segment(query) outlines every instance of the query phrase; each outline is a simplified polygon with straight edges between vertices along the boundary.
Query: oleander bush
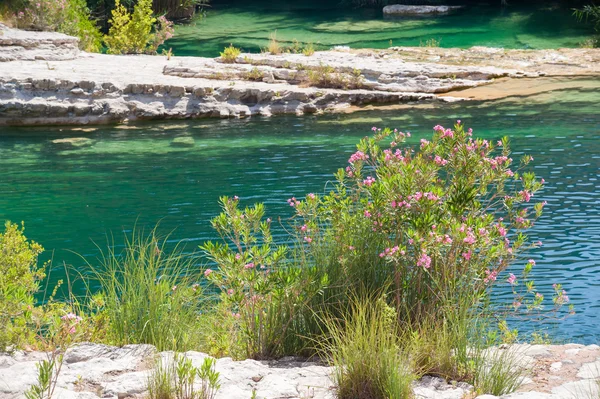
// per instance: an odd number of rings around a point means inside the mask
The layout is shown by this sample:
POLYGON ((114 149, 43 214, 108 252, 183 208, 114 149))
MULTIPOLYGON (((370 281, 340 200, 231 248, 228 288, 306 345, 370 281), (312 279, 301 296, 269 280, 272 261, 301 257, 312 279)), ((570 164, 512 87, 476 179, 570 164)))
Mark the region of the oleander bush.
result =
POLYGON ((247 357, 259 359, 298 353, 303 349, 301 333, 307 313, 307 306, 318 294, 324 282, 316 278, 314 267, 298 267, 288 259, 289 247, 275 244, 270 229, 271 219, 264 219, 264 206, 259 204, 243 209, 239 209, 239 198, 222 197, 221 202, 223 212, 210 223, 224 241, 220 242, 207 242, 201 247, 213 263, 218 266, 215 270, 209 268, 203 273, 220 293, 222 313, 230 322, 217 320, 219 325, 233 324, 237 334, 234 346, 230 349, 230 353, 240 353, 247 357))

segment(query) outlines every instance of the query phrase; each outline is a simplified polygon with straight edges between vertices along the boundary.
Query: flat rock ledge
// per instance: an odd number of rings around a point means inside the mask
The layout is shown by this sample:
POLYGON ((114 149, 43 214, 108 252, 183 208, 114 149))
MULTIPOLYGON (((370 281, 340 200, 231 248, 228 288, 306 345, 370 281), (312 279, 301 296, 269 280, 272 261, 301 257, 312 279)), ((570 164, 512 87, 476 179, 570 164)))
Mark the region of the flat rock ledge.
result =
MULTIPOLYGON (((128 345, 120 348, 98 344, 84 343, 67 350, 54 397, 58 399, 131 398, 142 398, 147 393, 146 385, 155 361, 171 361, 173 352, 158 353, 151 345, 128 345)), ((500 397, 506 399, 573 399, 599 397, 598 382, 600 378, 600 347, 596 345, 585 346, 576 344, 559 345, 533 345, 524 344, 489 349, 490 356, 497 356, 498 352, 509 350, 518 355, 517 363, 527 368, 528 372, 517 392, 500 397)), ((274 361, 258 361, 252 360, 234 361, 230 358, 216 359, 216 369, 220 374, 220 387, 216 399, 248 399, 256 392, 256 399, 332 399, 336 397, 336 390, 331 378, 333 369, 317 362, 290 357, 274 361)), ((22 398, 26 390, 36 382, 36 363, 46 358, 48 354, 41 352, 17 352, 10 354, 0 354, 0 398, 22 398)), ((475 395, 470 385, 463 383, 447 382, 440 378, 425 376, 413 385, 415 399, 459 399, 464 398, 493 399, 498 397, 491 395, 475 395)), ((199 367, 208 355, 198 352, 186 352, 185 356, 193 362, 194 366, 199 367)))
POLYGON ((410 5, 394 4, 383 7, 383 15, 423 15, 442 14, 446 14, 463 8, 463 6, 453 6, 441 5, 437 6, 423 5, 410 5))
POLYGON ((342 47, 308 56, 300 54, 242 54, 230 63, 223 63, 220 58, 147 56, 122 56, 84 53, 77 50, 77 38, 50 32, 25 32, 0 25, 0 125, 68 125, 118 123, 138 120, 199 118, 203 117, 240 118, 256 115, 295 114, 352 111, 367 105, 389 105, 463 101, 461 90, 489 85, 497 81, 525 78, 535 79, 547 75, 600 75, 600 50, 584 49, 530 51, 475 48, 466 50, 393 47, 386 50, 352 50, 342 47))

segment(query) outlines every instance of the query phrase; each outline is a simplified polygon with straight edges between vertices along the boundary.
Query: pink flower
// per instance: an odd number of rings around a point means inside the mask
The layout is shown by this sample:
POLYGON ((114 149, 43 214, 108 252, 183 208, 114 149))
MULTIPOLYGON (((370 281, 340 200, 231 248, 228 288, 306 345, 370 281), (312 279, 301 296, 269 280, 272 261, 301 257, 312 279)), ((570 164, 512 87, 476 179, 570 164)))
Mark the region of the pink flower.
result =
POLYGON ((310 244, 313 241, 311 237, 307 236, 305 236, 304 239, 304 241, 310 244))
POLYGON ((370 187, 375 181, 374 177, 368 176, 363 182, 365 185, 370 187))
POLYGON ((307 225, 305 224, 302 226, 301 226, 300 230, 303 232, 307 230, 307 225))
POLYGON ((425 139, 421 139, 420 142, 421 143, 420 148, 423 149, 429 144, 429 141, 425 139))
POLYGON ((253 262, 249 262, 251 263, 248 263, 245 265, 244 266, 245 269, 251 269, 255 267, 255 264, 253 262))
POLYGON ((505 237, 507 233, 506 229, 500 225, 498 223, 496 226, 498 232, 500 236, 505 237))
POLYGON ((528 262, 528 264, 532 265, 530 266, 535 266, 536 264, 535 260, 531 259, 529 259, 528 262))
POLYGON ((293 197, 287 200, 287 201, 290 206, 295 207, 300 204, 300 201, 296 200, 295 197, 293 197))
POLYGON ((307 193, 307 198, 308 198, 312 200, 314 200, 316 197, 314 193, 309 193, 308 195, 307 193))
POLYGON ((364 211, 364 216, 368 218, 372 217, 371 216, 371 213, 367 210, 364 211))
POLYGON ((357 161, 363 161, 369 158, 369 156, 365 154, 361 151, 358 151, 353 154, 350 157, 348 161, 351 164, 357 161))
POLYGON ((509 284, 514 285, 516 284, 517 278, 513 273, 510 273, 508 278, 507 281, 509 284))
POLYGON ((448 162, 448 161, 444 159, 437 155, 436 155, 434 159, 434 161, 437 165, 442 166, 446 165, 448 162))
POLYGON ((531 197, 533 196, 533 194, 527 190, 523 190, 518 193, 525 202, 529 202, 531 197))
POLYGON ((462 254, 462 255, 467 261, 471 259, 472 255, 472 251, 470 250, 467 252, 462 254))
POLYGON ((468 232, 466 237, 463 240, 464 243, 471 245, 475 243, 476 241, 475 237, 472 232, 468 232))
POLYGON ((207 269, 204 272, 204 274, 207 278, 213 271, 211 269, 207 269))
POLYGON ((76 328, 77 327, 73 326, 69 329, 68 333, 69 331, 69 334, 74 334, 76 332, 76 328))
POLYGON ((417 266, 422 267, 426 269, 430 268, 431 264, 431 257, 429 257, 426 253, 422 253, 417 262, 417 266))
POLYGON ((486 277, 484 278, 484 282, 487 284, 491 282, 492 282, 496 281, 497 277, 497 271, 491 271, 488 269, 484 272, 486 273, 486 277))
POLYGON ((230 296, 234 294, 234 290, 230 288, 230 289, 227 290, 227 294, 230 296))
POLYGON ((233 198, 235 201, 239 200, 239 198, 236 194, 233 198))

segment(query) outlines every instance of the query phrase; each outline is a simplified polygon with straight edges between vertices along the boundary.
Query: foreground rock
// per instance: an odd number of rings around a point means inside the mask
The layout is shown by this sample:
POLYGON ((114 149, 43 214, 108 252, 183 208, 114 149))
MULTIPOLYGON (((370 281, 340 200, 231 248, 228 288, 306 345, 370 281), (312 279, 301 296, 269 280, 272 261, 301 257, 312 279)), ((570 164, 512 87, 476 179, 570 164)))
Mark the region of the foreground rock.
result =
POLYGON ((420 5, 407 5, 395 4, 383 7, 383 15, 421 15, 442 14, 446 14, 463 8, 463 6, 450 6, 442 5, 438 6, 420 5))
MULTIPOLYGON (((67 351, 54 398, 71 398, 75 399, 144 397, 150 372, 156 361, 171 361, 173 354, 169 352, 158 353, 153 346, 145 345, 130 345, 120 348, 96 344, 84 343, 67 351)), ((528 370, 517 393, 501 396, 505 399, 573 399, 599 397, 598 382, 600 378, 600 347, 569 344, 560 346, 548 345, 515 345, 504 349, 493 348, 489 350, 491 357, 509 350, 517 356, 515 362, 528 370)), ((220 374, 220 387, 216 399, 251 398, 254 391, 257 399, 334 399, 337 392, 331 379, 332 368, 316 362, 293 358, 285 358, 278 361, 234 361, 228 357, 216 360, 216 369, 220 374)), ((0 353, 0 398, 21 398, 26 390, 36 382, 36 363, 46 358, 46 354, 38 352, 17 352, 11 355, 0 353)), ((425 376, 414 384, 415 399, 460 399, 465 397, 483 399, 493 399, 498 397, 490 395, 475 395, 468 384, 452 382, 448 383, 441 378, 425 376)), ((199 368, 207 355, 199 352, 188 352, 184 354, 199 368)))
POLYGON ((534 51, 475 48, 464 50, 454 49, 392 48, 385 50, 358 50, 342 49, 318 52, 309 57, 299 54, 243 54, 230 65, 218 59, 196 57, 124 56, 80 53, 77 49, 77 39, 58 34, 42 32, 23 32, 0 26, 0 93, 0 125, 27 125, 116 123, 146 119, 177 119, 207 117, 236 118, 258 115, 319 113, 352 110, 368 105, 390 105, 464 100, 460 91, 489 85, 498 80, 537 79, 541 76, 600 75, 600 49, 570 49, 534 51))

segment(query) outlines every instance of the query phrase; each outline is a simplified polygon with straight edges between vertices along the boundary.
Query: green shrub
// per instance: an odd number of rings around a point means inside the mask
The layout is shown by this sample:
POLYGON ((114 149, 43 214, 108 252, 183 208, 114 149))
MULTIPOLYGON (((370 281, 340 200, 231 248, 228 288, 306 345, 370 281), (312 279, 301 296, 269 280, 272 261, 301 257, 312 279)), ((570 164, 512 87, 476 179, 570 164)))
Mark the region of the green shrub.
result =
POLYGON ((221 313, 230 320, 218 323, 223 325, 234 324, 239 334, 236 347, 230 349, 230 353, 243 353, 247 357, 259 359, 298 353, 302 350, 304 344, 299 332, 303 328, 307 311, 306 306, 316 296, 324 282, 316 280, 314 268, 304 268, 294 267, 287 258, 288 248, 274 244, 270 229, 271 219, 263 220, 265 207, 261 204, 241 210, 238 206, 239 202, 237 198, 222 197, 221 202, 223 212, 211 221, 213 227, 223 239, 222 243, 208 242, 201 247, 205 252, 210 260, 218 266, 216 270, 208 269, 204 272, 208 279, 221 294, 221 303, 225 310, 221 313))
POLYGON ((302 50, 302 54, 306 56, 311 56, 316 52, 312 43, 308 43, 302 50))
POLYGON ((38 257, 43 251, 42 246, 26 238, 24 234, 24 227, 6 221, 4 233, 0 234, 0 326, 0 351, 5 350, 9 344, 18 347, 31 342, 35 333, 31 328, 35 303, 34 294, 39 290, 39 281, 45 277, 44 267, 38 267, 38 257))
POLYGON ((383 296, 374 300, 354 298, 342 319, 330 318, 325 320, 327 341, 324 346, 325 356, 330 359, 335 368, 333 378, 337 388, 337 394, 340 399, 403 399, 412 397, 412 383, 415 378, 411 370, 409 359, 401 349, 401 343, 398 333, 396 311, 387 305, 383 296))
POLYGON ((235 47, 231 44, 230 45, 230 46, 225 48, 223 52, 220 53, 221 59, 224 63, 234 63, 236 62, 236 58, 241 54, 241 50, 235 47))
POLYGON ((172 23, 163 17, 155 18, 152 9, 152 0, 139 0, 131 14, 127 9, 119 0, 116 0, 115 7, 112 11, 112 16, 109 22, 111 26, 108 33, 104 38, 108 53, 113 54, 139 54, 146 53, 155 54, 159 46, 172 37, 173 33, 172 23))
POLYGON ((97 301, 100 305, 97 310, 106 320, 106 340, 110 343, 118 345, 145 343, 154 345, 160 350, 189 350, 198 346, 196 332, 198 326, 202 303, 202 291, 198 285, 199 275, 194 273, 195 268, 193 255, 185 255, 182 248, 178 245, 172 250, 167 249, 167 238, 162 239, 157 237, 154 230, 148 235, 134 230, 130 237, 125 237, 125 248, 118 253, 113 242, 102 254, 97 267, 88 263, 89 275, 100 284, 97 301))

